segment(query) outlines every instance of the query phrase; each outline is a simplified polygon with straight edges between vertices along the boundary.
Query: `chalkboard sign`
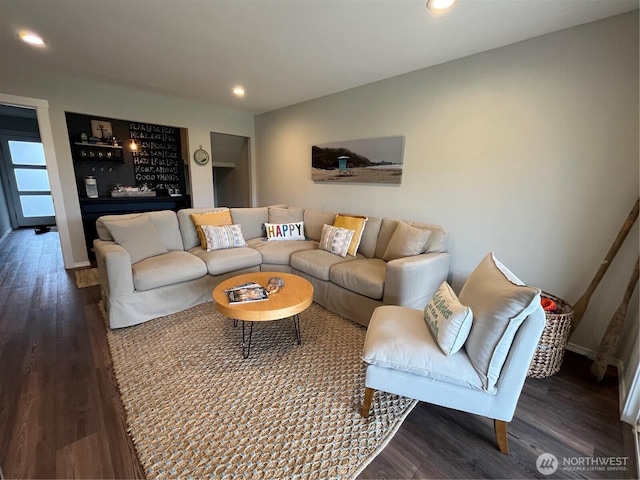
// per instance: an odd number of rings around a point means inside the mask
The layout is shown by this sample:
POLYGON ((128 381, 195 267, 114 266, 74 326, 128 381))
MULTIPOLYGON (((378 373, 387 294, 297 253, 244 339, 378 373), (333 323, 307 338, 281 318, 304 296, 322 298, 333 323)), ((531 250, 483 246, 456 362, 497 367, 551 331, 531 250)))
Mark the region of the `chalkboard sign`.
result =
POLYGON ((171 193, 182 193, 182 160, 180 156, 181 149, 180 140, 180 133, 178 128, 149 124, 129 122, 130 138, 136 141, 138 146, 137 151, 132 151, 135 181, 137 186, 145 185, 151 189, 158 190, 164 189, 171 193))

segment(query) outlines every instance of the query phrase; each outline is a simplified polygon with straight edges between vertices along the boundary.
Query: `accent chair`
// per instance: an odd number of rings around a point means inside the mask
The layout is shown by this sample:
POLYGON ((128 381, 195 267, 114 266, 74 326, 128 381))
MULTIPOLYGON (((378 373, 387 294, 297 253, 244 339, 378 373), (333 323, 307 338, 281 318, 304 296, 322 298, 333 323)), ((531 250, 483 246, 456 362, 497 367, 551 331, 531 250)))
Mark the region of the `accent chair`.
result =
POLYGON ((544 311, 540 303, 540 290, 524 284, 490 253, 471 274, 465 283, 458 299, 445 282, 423 311, 401 306, 380 306, 373 312, 364 344, 363 360, 367 363, 364 400, 361 412, 363 417, 368 417, 373 403, 375 391, 379 390, 458 410, 483 416, 493 419, 498 447, 503 454, 509 454, 507 435, 508 422, 512 420, 533 356, 546 323, 544 311))

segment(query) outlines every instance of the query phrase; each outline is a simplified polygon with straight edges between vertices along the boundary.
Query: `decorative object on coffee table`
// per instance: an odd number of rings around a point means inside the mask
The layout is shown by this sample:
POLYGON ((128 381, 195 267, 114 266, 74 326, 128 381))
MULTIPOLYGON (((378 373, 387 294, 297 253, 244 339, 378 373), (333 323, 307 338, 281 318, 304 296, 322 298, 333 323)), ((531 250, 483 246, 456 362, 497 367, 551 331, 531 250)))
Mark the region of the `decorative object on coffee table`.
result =
POLYGON ((284 285, 284 281, 282 278, 278 277, 271 277, 265 287, 269 295, 272 295, 278 292, 284 285))
POLYGON ((566 345, 569 337, 573 315, 573 310, 571 306, 563 300, 547 293, 543 292, 541 295, 541 304, 545 310, 546 324, 533 357, 527 376, 534 378, 545 378, 557 373, 560 369, 563 359, 566 345), (552 306, 555 303, 555 310, 546 310, 545 305, 552 306))

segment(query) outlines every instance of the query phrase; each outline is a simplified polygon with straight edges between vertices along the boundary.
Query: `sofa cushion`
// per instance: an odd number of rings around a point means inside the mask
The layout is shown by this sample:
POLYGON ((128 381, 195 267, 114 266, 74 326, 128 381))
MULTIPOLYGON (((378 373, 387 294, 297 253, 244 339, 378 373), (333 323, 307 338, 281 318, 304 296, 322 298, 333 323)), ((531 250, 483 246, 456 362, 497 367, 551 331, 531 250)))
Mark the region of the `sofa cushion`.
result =
POLYGON ((320 241, 322 234, 323 227, 325 224, 332 225, 335 219, 336 213, 327 212, 314 209, 305 209, 304 213, 305 233, 307 238, 316 241, 320 241))
POLYGON ((135 289, 141 291, 192 280, 202 277, 208 272, 205 263, 197 257, 187 252, 181 251, 171 251, 160 255, 148 258, 139 262, 132 266, 133 280, 135 289))
POLYGON ((330 271, 333 266, 339 263, 349 262, 355 260, 355 257, 341 257, 321 249, 318 248, 295 252, 291 255, 290 264, 292 268, 296 270, 312 276, 321 280, 326 281, 330 281, 330 271))
POLYGON ((258 266, 262 263, 262 258, 259 252, 252 248, 248 247, 241 247, 230 249, 224 249, 211 251, 207 251, 199 247, 194 247, 188 251, 200 258, 206 265, 208 273, 212 275, 219 275, 246 268, 258 266))
POLYGON ((284 241, 305 240, 304 229, 304 221, 292 223, 265 223, 265 231, 268 241, 284 241))
MULTIPOLYGON (((431 231, 429 238, 426 243, 422 253, 441 252, 446 252, 446 243, 447 233, 440 227, 435 225, 409 220, 402 220, 407 224, 413 227, 431 231)), ((375 258, 383 258, 385 252, 389 242, 395 231, 400 220, 385 218, 382 221, 375 254, 375 258)))
POLYGON ((268 223, 292 223, 299 222, 304 220, 304 209, 300 207, 279 207, 273 206, 269 207, 268 214, 268 223))
POLYGON ((228 207, 209 207, 207 208, 194 208, 182 209, 177 212, 177 218, 179 226, 179 232, 181 236, 184 247, 183 250, 188 250, 197 246, 202 246, 195 227, 191 218, 191 214, 204 213, 226 210, 228 207))
POLYGON ((384 291, 384 287, 386 267, 386 263, 380 259, 356 259, 350 262, 337 264, 331 268, 329 277, 332 282, 346 289, 374 299, 382 299, 384 291))
POLYGON ((200 241, 200 245, 205 249, 207 245, 207 241, 202 230, 202 226, 206 225, 217 226, 230 225, 233 223, 231 217, 229 208, 215 211, 203 213, 192 213, 190 216, 198 234, 200 241))
POLYGON ((177 217, 175 212, 168 210, 131 214, 104 215, 98 218, 96 222, 96 228, 99 238, 106 241, 114 241, 113 237, 104 224, 105 221, 116 221, 130 219, 140 217, 149 217, 153 222, 159 234, 159 237, 167 250, 185 250, 179 227, 177 217))
POLYGON ((339 213, 336 217, 333 223, 333 226, 347 229, 354 231, 348 250, 348 254, 352 256, 356 256, 361 240, 364 229, 367 221, 367 217, 339 213))
POLYGON ((274 265, 290 265, 290 260, 293 253, 303 250, 317 249, 318 243, 310 240, 298 240, 283 242, 270 242, 263 239, 254 239, 248 242, 249 246, 256 249, 262 255, 262 263, 274 265))
POLYGON ((129 253, 132 264, 153 256, 159 255, 167 252, 166 247, 160 239, 160 235, 149 215, 140 215, 132 218, 103 221, 104 224, 116 243, 123 247, 129 253))
POLYGON ((355 231, 353 230, 337 227, 325 224, 322 233, 318 247, 331 253, 344 257, 347 255, 351 241, 354 235, 355 231))
POLYGON ((361 254, 368 258, 372 258, 375 257, 375 252, 381 225, 382 219, 377 217, 368 217, 362 236, 358 251, 361 254))
POLYGON ((374 310, 367 331, 362 358, 364 362, 384 368, 394 369, 477 390, 483 390, 482 382, 470 361, 464 349, 450 356, 444 354, 424 323, 421 311, 401 306, 380 306, 374 310))
POLYGON ((447 282, 443 282, 430 301, 424 308, 424 319, 431 332, 445 355, 450 355, 459 351, 465 342, 468 336, 472 325, 473 315, 470 308, 461 304, 453 291, 447 282))
POLYGON ((383 260, 390 261, 395 259, 413 256, 417 255, 423 252, 427 241, 431 234, 431 230, 426 230, 413 227, 402 221, 398 224, 388 244, 383 256, 383 260))
POLYGON ((486 256, 469 276, 460 293, 460 301, 472 309, 474 317, 470 334, 465 344, 465 348, 472 363, 480 376, 487 391, 495 391, 495 385, 517 330, 527 316, 540 306, 540 289, 526 285, 495 258, 493 251, 486 256))
POLYGON ((231 214, 234 224, 240 224, 245 239, 257 238, 265 236, 264 230, 264 224, 269 222, 269 218, 268 217, 269 207, 257 207, 253 208, 231 208, 231 214))

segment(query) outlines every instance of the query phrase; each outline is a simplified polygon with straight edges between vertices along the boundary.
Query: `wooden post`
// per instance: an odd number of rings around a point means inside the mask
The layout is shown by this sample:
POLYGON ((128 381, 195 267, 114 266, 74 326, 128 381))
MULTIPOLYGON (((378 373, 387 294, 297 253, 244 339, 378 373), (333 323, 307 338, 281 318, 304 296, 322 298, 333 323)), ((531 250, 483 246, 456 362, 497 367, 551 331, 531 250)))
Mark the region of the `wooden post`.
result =
POLYGON ((572 334, 578 326, 586 310, 591 297, 600 282, 604 276, 612 261, 625 239, 638 216, 640 198, 635 203, 633 208, 627 217, 622 227, 610 248, 610 249, 591 282, 582 296, 574 305, 574 314, 571 327, 572 334))
POLYGON ((597 354, 591 369, 591 373, 596 377, 598 381, 602 380, 607 368, 617 349, 619 339, 626 317, 628 304, 638 281, 639 275, 640 257, 636 263, 635 268, 632 274, 622 301, 612 318, 603 337, 597 354))

